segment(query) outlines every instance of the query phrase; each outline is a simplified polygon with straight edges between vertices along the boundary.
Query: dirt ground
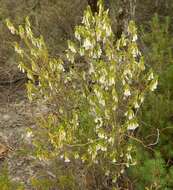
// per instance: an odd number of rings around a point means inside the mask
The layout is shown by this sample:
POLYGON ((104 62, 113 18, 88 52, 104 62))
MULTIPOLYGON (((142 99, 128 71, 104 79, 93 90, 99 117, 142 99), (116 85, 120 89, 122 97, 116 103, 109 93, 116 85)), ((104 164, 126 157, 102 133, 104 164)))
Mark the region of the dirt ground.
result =
POLYGON ((31 128, 35 127, 33 116, 39 113, 39 110, 33 104, 29 103, 26 95, 25 82, 24 80, 20 80, 14 83, 2 84, 0 86, 0 171, 4 165, 7 164, 9 169, 9 173, 12 180, 17 181, 23 182, 26 186, 28 190, 30 190, 29 185, 29 179, 35 176, 37 172, 37 168, 42 166, 31 156, 25 153, 33 147, 31 143, 32 139, 27 131, 30 127, 31 128))

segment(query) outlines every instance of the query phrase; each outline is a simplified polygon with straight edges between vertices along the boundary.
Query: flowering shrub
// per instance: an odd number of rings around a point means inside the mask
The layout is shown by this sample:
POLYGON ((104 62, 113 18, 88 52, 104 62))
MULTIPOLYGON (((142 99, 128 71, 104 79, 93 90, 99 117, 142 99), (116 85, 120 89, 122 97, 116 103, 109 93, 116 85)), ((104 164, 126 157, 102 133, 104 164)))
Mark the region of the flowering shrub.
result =
POLYGON ((147 92, 155 89, 157 85, 157 77, 153 74, 152 70, 145 71, 144 60, 137 46, 137 30, 133 21, 129 23, 127 34, 122 34, 121 40, 115 41, 114 35, 111 28, 111 23, 108 10, 104 10, 103 2, 98 0, 98 13, 93 14, 89 6, 85 11, 82 22, 83 23, 75 28, 75 39, 72 41, 68 40, 68 48, 66 51, 66 60, 64 61, 60 58, 51 58, 42 37, 34 37, 27 17, 25 27, 20 26, 17 30, 9 20, 7 22, 8 27, 12 33, 18 35, 22 40, 26 48, 16 43, 14 44, 15 50, 19 55, 19 68, 27 74, 29 80, 27 84, 28 96, 30 100, 36 101, 40 104, 46 104, 49 109, 49 113, 38 119, 39 130, 35 131, 35 144, 38 158, 45 160, 56 158, 62 159, 68 163, 77 163, 82 165, 85 169, 95 167, 101 176, 109 176, 104 180, 103 184, 110 179, 113 187, 118 187, 117 179, 124 173, 125 168, 136 163, 132 156, 135 151, 133 146, 127 140, 133 136, 133 132, 139 125, 137 119, 137 114, 147 92))

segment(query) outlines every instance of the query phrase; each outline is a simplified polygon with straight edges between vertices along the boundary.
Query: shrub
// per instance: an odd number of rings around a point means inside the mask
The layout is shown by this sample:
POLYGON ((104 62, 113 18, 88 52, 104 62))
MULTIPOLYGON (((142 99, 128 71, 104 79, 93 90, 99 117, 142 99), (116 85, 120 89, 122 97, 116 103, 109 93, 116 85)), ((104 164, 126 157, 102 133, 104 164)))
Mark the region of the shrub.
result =
POLYGON ((87 7, 81 25, 75 27, 75 39, 72 41, 68 40, 68 48, 66 51, 66 61, 59 58, 52 58, 47 49, 42 36, 34 37, 28 18, 24 27, 20 25, 17 30, 9 20, 7 22, 8 27, 12 33, 17 35, 24 41, 23 46, 15 42, 14 47, 19 56, 19 68, 27 74, 29 80, 27 84, 28 96, 30 100, 35 101, 40 105, 45 104, 48 106, 49 112, 38 119, 38 129, 34 131, 36 152, 37 157, 42 160, 55 159, 62 159, 66 163, 75 165, 79 167, 73 167, 74 175, 82 168, 85 178, 85 188, 91 185, 95 188, 103 189, 107 189, 111 187, 119 188, 120 185, 117 180, 120 179, 126 168, 131 165, 135 165, 135 161, 131 155, 135 153, 135 149, 129 140, 133 136, 133 132, 139 125, 137 119, 137 114, 147 92, 155 89, 157 85, 157 77, 153 74, 152 70, 146 71, 143 58, 137 46, 137 30, 133 21, 129 22, 128 33, 122 35, 121 39, 116 42, 111 27, 111 22, 108 14, 108 10, 104 10, 103 2, 98 0, 98 5, 99 11, 93 15, 90 7, 87 7), (23 48, 24 44, 28 49, 23 48))

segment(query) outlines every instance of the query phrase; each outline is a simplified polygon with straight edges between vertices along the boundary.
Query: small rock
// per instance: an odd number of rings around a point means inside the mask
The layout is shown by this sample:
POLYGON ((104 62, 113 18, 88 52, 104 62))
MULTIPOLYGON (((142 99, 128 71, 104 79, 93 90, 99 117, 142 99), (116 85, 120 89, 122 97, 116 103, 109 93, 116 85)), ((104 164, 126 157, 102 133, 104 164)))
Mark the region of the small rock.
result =
POLYGON ((3 116, 3 120, 7 121, 10 120, 11 116, 10 118, 10 115, 6 114, 4 115, 3 116))

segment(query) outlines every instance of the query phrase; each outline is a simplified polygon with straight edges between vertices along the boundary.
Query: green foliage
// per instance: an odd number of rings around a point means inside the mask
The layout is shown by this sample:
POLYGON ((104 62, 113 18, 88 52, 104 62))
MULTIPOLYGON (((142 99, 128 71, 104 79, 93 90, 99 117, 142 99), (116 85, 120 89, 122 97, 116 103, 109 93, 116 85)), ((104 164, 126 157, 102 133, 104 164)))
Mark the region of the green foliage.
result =
POLYGON ((24 190, 24 186, 23 185, 11 180, 9 176, 9 174, 7 166, 5 166, 1 169, 0 178, 0 186, 1 190, 24 190))
MULTIPOLYGON (((66 60, 64 61, 60 58, 53 58, 50 56, 42 36, 35 37, 31 29, 29 19, 27 18, 24 26, 20 26, 17 30, 9 20, 7 20, 7 25, 12 34, 19 36, 23 42, 22 45, 16 42, 14 44, 15 51, 19 56, 19 69, 27 74, 29 81, 27 87, 29 100, 36 101, 39 105, 44 104, 48 107, 49 113, 38 119, 38 129, 34 131, 36 152, 37 157, 41 160, 47 160, 56 158, 64 160, 65 163, 73 163, 81 166, 86 173, 91 170, 94 175, 96 181, 100 178, 100 182, 95 184, 95 188, 101 187, 106 189, 108 186, 120 188, 117 181, 122 175, 125 169, 131 165, 135 165, 135 161, 131 155, 136 151, 129 140, 134 130, 140 126, 137 120, 137 114, 147 92, 155 90, 157 83, 157 76, 154 75, 151 69, 149 71, 145 70, 144 60, 137 46, 137 30, 133 21, 129 23, 127 35, 123 34, 121 38, 116 41, 111 28, 111 22, 108 14, 108 10, 104 10, 103 2, 98 0, 98 5, 99 11, 94 16, 89 6, 86 10, 83 17, 82 24, 75 27, 75 40, 68 42, 68 48, 66 51, 66 60)), ((66 177, 61 179, 63 182, 70 178, 66 177)), ((78 168, 74 169, 74 174, 78 173, 78 168)), ((89 183, 87 180, 86 187, 89 183)))
POLYGON ((170 32, 170 19, 169 17, 165 17, 165 20, 161 22, 158 15, 156 14, 149 23, 149 27, 144 25, 142 28, 142 34, 141 32, 143 42, 144 42, 146 49, 145 55, 146 57, 146 61, 150 64, 151 64, 154 69, 161 74, 162 71, 170 65, 171 65, 172 61, 172 40, 170 32))
POLYGON ((170 176, 168 172, 167 174, 167 167, 165 161, 161 156, 161 155, 156 152, 154 156, 152 156, 143 149, 140 148, 142 147, 138 147, 137 161, 137 165, 130 169, 128 174, 130 177, 133 184, 134 181, 134 189, 140 190, 147 189, 147 188, 153 190, 160 189, 170 189, 166 187, 168 187, 168 183, 170 180, 171 174, 170 176))
POLYGON ((137 166, 130 170, 129 176, 134 179, 136 179, 135 185, 135 189, 144 189, 146 186, 150 189, 164 189, 169 190, 173 188, 172 167, 172 160, 173 156, 172 145, 172 134, 173 124, 172 120, 173 106, 173 63, 173 57, 172 46, 173 44, 172 37, 170 34, 170 23, 168 18, 162 21, 161 22, 157 14, 147 27, 143 29, 143 33, 142 37, 144 44, 148 49, 145 54, 146 58, 148 64, 152 65, 156 73, 158 73, 159 77, 158 89, 155 93, 151 94, 147 97, 143 106, 140 118, 141 124, 143 126, 138 132, 137 137, 142 140, 145 147, 139 144, 137 146, 137 166))
MULTIPOLYGON (((52 162, 52 164, 46 164, 45 168, 43 168, 39 170, 37 170, 37 176, 32 177, 30 180, 30 188, 31 186, 33 190, 52 190, 56 189, 67 190, 78 190, 83 189, 83 187, 81 183, 83 182, 79 166, 70 164, 64 164, 64 162, 60 160, 51 160, 52 162), (78 167, 78 172, 76 175, 74 172, 78 167)), ((41 162, 44 163, 46 162, 41 162)))

